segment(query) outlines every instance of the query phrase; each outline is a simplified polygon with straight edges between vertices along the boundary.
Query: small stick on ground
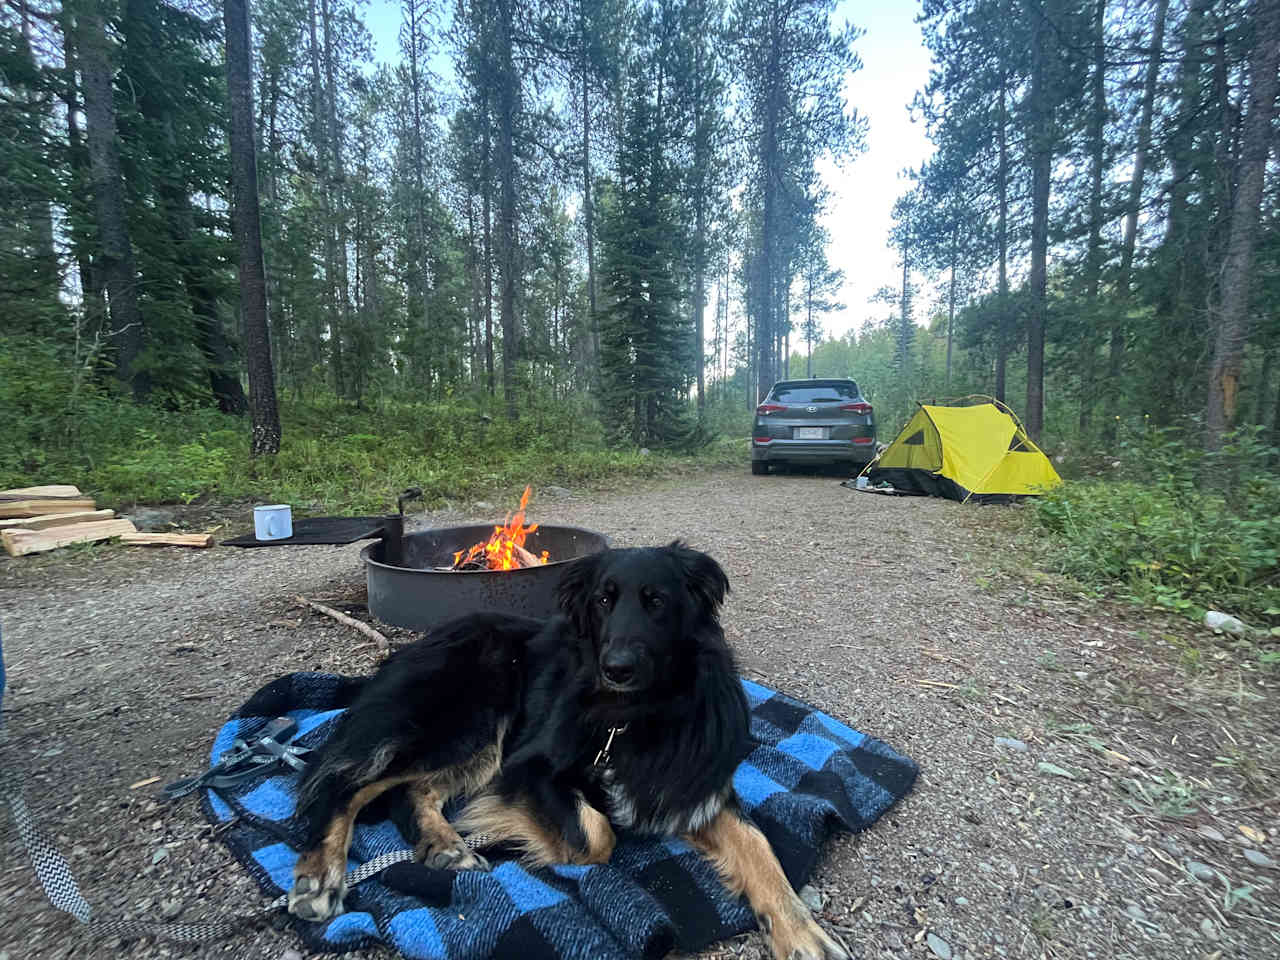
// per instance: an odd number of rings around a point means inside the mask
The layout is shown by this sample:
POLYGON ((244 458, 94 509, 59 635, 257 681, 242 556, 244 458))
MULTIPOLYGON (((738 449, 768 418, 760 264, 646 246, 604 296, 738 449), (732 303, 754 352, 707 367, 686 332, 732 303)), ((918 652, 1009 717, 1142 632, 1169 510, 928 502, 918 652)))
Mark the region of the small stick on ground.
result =
POLYGON ((973 669, 970 665, 962 661, 939 653, 933 650, 927 649, 923 649, 920 653, 932 659, 953 664, 969 670, 973 669))
POLYGON ((390 652, 389 642, 385 636, 369 625, 353 618, 321 603, 307 599, 299 595, 294 598, 296 603, 308 607, 360 632, 373 640, 381 654, 385 655, 390 652))

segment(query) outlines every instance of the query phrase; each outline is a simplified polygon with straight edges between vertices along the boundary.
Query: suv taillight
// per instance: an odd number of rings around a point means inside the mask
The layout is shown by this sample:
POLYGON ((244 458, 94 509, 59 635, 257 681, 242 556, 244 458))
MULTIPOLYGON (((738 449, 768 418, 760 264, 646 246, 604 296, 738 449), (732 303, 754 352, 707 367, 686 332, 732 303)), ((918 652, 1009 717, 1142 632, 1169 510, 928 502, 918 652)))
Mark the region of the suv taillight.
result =
POLYGON ((786 410, 788 408, 784 405, 769 403, 760 404, 756 409, 756 413, 762 415, 766 415, 786 410))
POLYGON ((870 415, 873 409, 870 404, 863 402, 855 402, 857 403, 843 404, 838 408, 843 411, 852 412, 859 415, 870 415))

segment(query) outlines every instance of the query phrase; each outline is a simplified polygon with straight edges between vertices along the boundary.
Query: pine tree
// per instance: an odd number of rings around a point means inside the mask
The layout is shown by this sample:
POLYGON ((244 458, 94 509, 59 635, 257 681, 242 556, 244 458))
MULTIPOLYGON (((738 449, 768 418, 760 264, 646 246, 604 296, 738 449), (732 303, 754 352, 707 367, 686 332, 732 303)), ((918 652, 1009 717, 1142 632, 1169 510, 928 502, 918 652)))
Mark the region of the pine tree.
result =
POLYGON ((254 456, 278 453, 281 436, 267 323, 266 282, 261 240, 255 145, 253 135, 253 117, 251 44, 247 0, 224 0, 224 15, 232 171, 233 224, 238 248, 240 288, 245 327, 245 346, 249 377, 249 404, 252 420, 251 451, 254 456))

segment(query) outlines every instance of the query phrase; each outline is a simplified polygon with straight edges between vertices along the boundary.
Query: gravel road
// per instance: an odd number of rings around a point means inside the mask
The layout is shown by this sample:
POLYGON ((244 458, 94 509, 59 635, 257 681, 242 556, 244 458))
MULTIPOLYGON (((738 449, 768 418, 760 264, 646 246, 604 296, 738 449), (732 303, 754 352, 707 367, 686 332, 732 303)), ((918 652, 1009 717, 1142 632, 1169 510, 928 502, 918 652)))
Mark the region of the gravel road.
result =
MULTIPOLYGON (((1006 508, 978 508, 934 500, 901 500, 848 491, 831 474, 752 478, 743 471, 715 471, 612 492, 535 497, 530 517, 607 531, 617 545, 655 544, 679 537, 719 558, 734 587, 723 621, 745 673, 816 705, 916 758, 923 770, 915 792, 869 832, 832 841, 813 881, 822 922, 839 933, 858 957, 1017 957, 1220 960, 1280 955, 1276 670, 1266 671, 1215 636, 1129 609, 1101 607, 1033 573, 1006 508)), ((213 733, 228 712, 269 677, 296 670, 369 671, 374 655, 355 631, 290 604, 296 594, 358 604, 364 593, 357 546, 193 551, 103 547, 0 562, 0 612, 11 685, 5 704, 10 737, 3 754, 102 917, 197 920, 261 905, 261 897, 188 801, 160 807, 151 798, 155 785, 201 769, 213 733)), ((204 946, 90 939, 44 902, 6 814, 0 820, 0 959, 222 957, 301 960, 301 946, 288 929, 265 926, 204 946)), ((470 508, 415 517, 415 527, 493 518, 502 509, 470 508)), ((702 957, 761 957, 754 933, 708 951, 702 957)))

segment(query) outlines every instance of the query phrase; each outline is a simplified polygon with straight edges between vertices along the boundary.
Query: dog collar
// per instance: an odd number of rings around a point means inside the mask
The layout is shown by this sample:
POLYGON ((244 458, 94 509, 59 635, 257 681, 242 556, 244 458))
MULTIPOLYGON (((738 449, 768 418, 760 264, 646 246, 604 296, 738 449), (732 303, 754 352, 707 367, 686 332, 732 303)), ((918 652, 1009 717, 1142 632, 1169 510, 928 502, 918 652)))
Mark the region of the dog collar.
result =
POLYGON ((593 767, 599 766, 603 763, 606 767, 610 758, 610 752, 612 744, 616 735, 625 732, 630 724, 625 724, 619 727, 610 727, 606 742, 602 749, 598 752, 593 762, 593 767))

